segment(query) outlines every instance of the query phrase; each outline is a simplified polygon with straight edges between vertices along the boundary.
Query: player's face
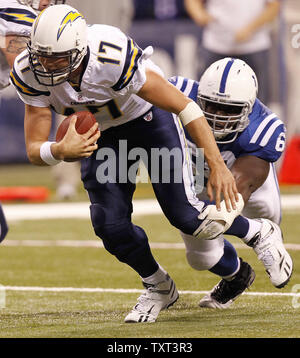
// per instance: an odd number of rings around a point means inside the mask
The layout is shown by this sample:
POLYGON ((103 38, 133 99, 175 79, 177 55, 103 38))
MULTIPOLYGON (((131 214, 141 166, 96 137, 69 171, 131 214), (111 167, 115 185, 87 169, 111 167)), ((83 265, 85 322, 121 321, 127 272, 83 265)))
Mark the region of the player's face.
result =
POLYGON ((39 5, 39 6, 38 10, 41 11, 48 7, 50 5, 51 1, 52 0, 40 0, 39 5))
MULTIPOLYGON (((223 115, 227 117, 227 121, 234 120, 235 120, 236 116, 240 115, 241 111, 241 107, 234 106, 218 103, 207 103, 206 108, 206 112, 216 116, 220 116, 221 119, 223 115)), ((226 125, 226 121, 222 120, 224 121, 216 121, 215 125, 215 129, 223 129, 226 125)), ((228 129, 228 124, 227 127, 228 129)))
POLYGON ((63 69, 69 66, 69 57, 63 57, 59 58, 55 57, 45 57, 39 56, 38 59, 39 61, 46 70, 47 71, 54 71, 63 69))

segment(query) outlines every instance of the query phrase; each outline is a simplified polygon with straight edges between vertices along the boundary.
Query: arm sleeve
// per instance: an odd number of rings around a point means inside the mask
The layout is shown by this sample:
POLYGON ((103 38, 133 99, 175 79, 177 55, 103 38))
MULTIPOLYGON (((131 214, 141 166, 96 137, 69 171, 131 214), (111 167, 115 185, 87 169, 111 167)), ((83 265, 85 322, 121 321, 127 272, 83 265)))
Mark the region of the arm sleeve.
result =
POLYGON ((282 154, 285 148, 286 129, 283 123, 277 118, 272 124, 266 132, 263 137, 259 139, 259 142, 254 145, 251 149, 246 151, 239 156, 251 155, 256 156, 260 158, 269 162, 274 162, 278 160, 282 154))
POLYGON ((23 63, 25 51, 16 58, 13 68, 10 73, 10 82, 15 88, 20 99, 26 104, 38 107, 48 107, 50 104, 49 100, 50 94, 46 87, 39 86, 34 78, 32 73, 29 69, 26 64, 24 68, 19 65, 23 63))

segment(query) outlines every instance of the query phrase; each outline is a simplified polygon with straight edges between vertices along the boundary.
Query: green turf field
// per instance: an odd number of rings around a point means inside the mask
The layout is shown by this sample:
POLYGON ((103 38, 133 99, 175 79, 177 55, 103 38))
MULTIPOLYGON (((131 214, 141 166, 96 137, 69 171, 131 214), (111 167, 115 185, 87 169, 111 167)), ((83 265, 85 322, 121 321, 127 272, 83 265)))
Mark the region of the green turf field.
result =
MULTIPOLYGON (((135 302, 140 292, 126 293, 112 292, 80 292, 72 290, 65 292, 59 292, 59 288, 73 288, 142 289, 140 279, 126 266, 118 262, 102 248, 76 247, 54 247, 48 244, 47 246, 2 246, 0 252, 1 285, 12 286, 15 290, 7 289, 6 294, 6 307, 1 310, 0 327, 0 337, 103 337, 107 338, 136 337, 182 338, 205 337, 300 337, 300 307, 293 307, 293 296, 258 296, 255 292, 280 293, 291 293, 293 286, 300 283, 300 250, 289 250, 295 262, 294 275, 287 287, 281 290, 273 288, 256 257, 250 249, 238 247, 239 255, 249 262, 255 269, 257 277, 248 293, 239 298, 231 308, 223 311, 198 308, 197 304, 202 294, 189 294, 184 291, 207 291, 219 280, 209 272, 196 272, 187 265, 183 249, 153 249, 154 255, 173 277, 179 290, 183 291, 178 302, 170 309, 161 313, 156 323, 141 325, 123 323, 123 319, 135 302), (19 287, 37 287, 38 291, 20 291, 19 287), (43 290, 50 287, 58 290, 53 292, 43 290)), ((70 240, 91 241, 96 240, 88 220, 50 220, 48 221, 28 221, 12 223, 8 241, 17 240, 70 240)), ((160 215, 137 218, 135 222, 147 230, 151 242, 181 243, 179 235, 160 215)), ((283 226, 286 233, 286 243, 297 243, 300 226, 297 212, 284 215, 283 226)))
MULTIPOLYGON (((300 253, 299 246, 291 247, 289 251, 294 259, 294 274, 289 284, 282 290, 275 289, 271 284, 262 266, 257 260, 253 251, 245 247, 236 239, 232 240, 237 246, 239 255, 253 266, 256 272, 256 278, 250 290, 239 298, 229 310, 219 310, 199 309, 198 304, 199 299, 218 282, 218 278, 209 272, 197 272, 187 265, 181 239, 177 231, 161 215, 150 215, 146 217, 136 217, 134 222, 146 230, 151 244, 166 243, 165 248, 153 248, 154 255, 175 281, 181 297, 174 306, 160 314, 157 322, 153 324, 123 324, 124 318, 135 303, 142 287, 139 277, 125 265, 120 263, 102 248, 99 241, 99 247, 88 247, 88 243, 94 243, 97 239, 94 234, 89 220, 43 220, 10 222, 10 231, 4 245, 0 245, 0 283, 8 288, 0 291, 0 305, 5 293, 5 307, 0 310, 0 338, 17 338, 44 337, 59 338, 67 337, 130 338, 191 338, 274 337, 278 338, 295 337, 300 338, 300 296, 292 296, 293 291, 300 293, 300 253), (128 290, 123 293, 120 289, 128 290)), ((41 168, 30 166, 9 166, 0 171, 0 185, 47 185, 51 191, 50 201, 56 201, 54 194, 54 186, 48 168, 41 168)), ((283 216, 282 228, 285 234, 285 242, 289 244, 300 244, 299 237, 300 227, 299 212, 287 212, 283 216)), ((153 197, 152 188, 147 185, 138 185, 135 199, 153 197)), ((283 188, 284 193, 299 193, 299 188, 283 188)), ((77 200, 87 200, 85 192, 80 188, 77 200)))

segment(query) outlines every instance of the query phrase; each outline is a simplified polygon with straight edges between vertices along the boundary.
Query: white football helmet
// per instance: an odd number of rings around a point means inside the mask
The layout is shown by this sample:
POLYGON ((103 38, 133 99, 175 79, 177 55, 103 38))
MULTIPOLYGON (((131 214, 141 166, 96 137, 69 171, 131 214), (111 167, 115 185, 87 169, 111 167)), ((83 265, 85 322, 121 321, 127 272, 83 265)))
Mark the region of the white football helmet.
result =
POLYGON ((75 9, 67 5, 54 5, 43 10, 35 20, 32 27, 30 40, 28 44, 29 58, 30 67, 39 83, 46 86, 53 86, 58 85, 68 80, 72 72, 77 69, 87 52, 87 26, 84 17, 75 9), (53 69, 45 68, 42 63, 45 59, 58 60, 65 59, 66 65, 62 68, 57 68, 53 69))
MULTIPOLYGON (((31 7, 33 9, 36 11, 39 11, 40 1, 41 0, 17 0, 20 4, 31 7)), ((49 3, 49 5, 64 4, 65 2, 65 0, 50 0, 49 3)))
POLYGON ((243 131, 248 125, 249 121, 248 117, 251 112, 257 96, 258 86, 256 75, 249 65, 240 59, 232 58, 225 58, 215 62, 209 66, 202 76, 199 82, 198 94, 197 101, 211 127, 217 143, 229 143, 234 141, 239 133, 243 131))

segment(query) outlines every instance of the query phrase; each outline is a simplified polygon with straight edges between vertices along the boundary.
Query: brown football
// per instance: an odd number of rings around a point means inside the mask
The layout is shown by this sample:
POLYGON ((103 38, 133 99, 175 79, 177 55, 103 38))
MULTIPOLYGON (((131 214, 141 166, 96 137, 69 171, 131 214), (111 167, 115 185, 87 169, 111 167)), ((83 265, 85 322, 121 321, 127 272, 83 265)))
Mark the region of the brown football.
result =
POLYGON ((56 133, 56 142, 57 142, 61 141, 64 137, 68 129, 70 121, 73 115, 76 115, 77 117, 76 125, 75 126, 76 130, 79 134, 83 134, 87 132, 96 122, 96 120, 94 116, 91 112, 87 111, 81 111, 71 114, 63 120, 59 126, 56 133))

